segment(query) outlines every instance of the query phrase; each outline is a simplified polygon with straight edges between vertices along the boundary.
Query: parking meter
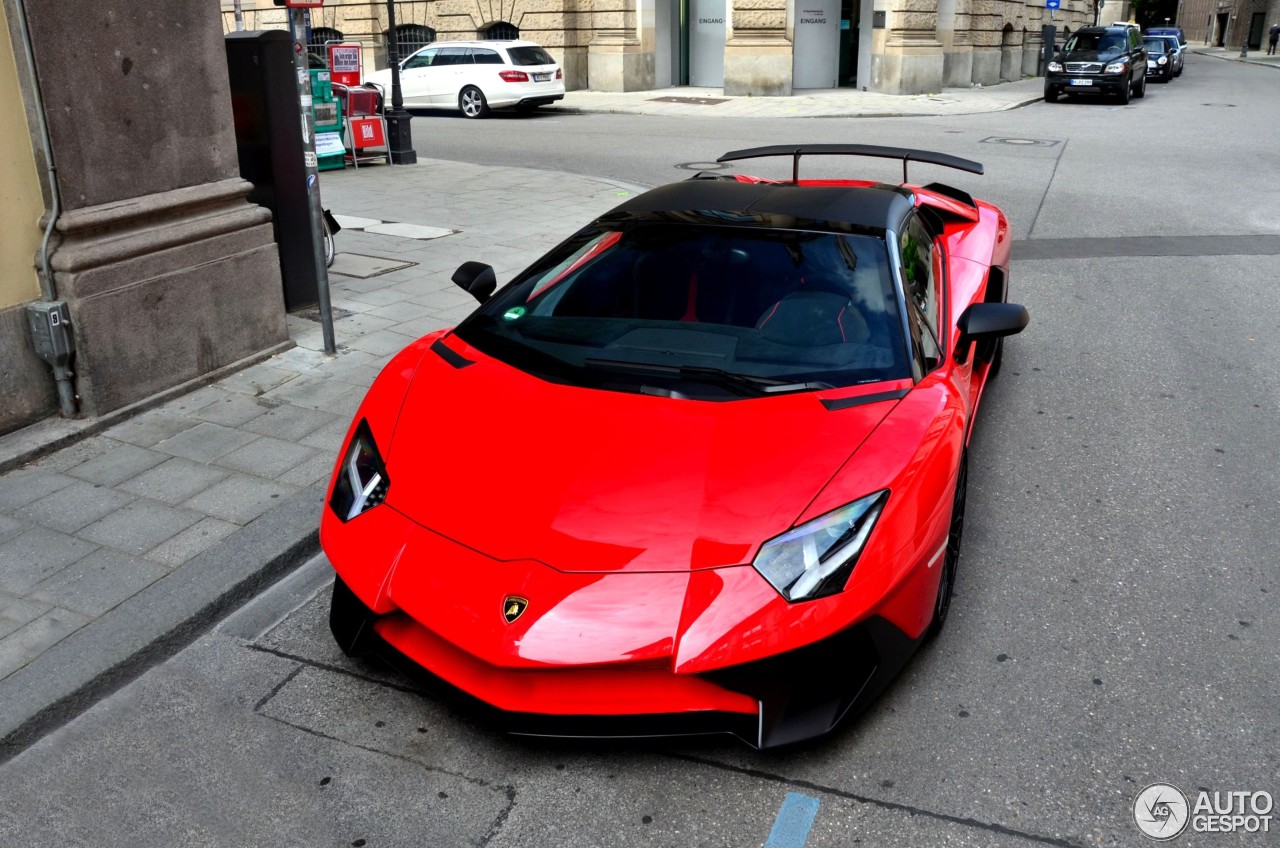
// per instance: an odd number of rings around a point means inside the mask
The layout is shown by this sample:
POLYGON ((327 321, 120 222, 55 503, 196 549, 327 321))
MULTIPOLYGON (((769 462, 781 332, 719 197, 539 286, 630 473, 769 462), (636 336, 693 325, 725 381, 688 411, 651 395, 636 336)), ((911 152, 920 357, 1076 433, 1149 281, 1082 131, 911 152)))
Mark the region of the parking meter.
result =
POLYGON ((74 351, 74 339, 72 333, 69 309, 65 301, 30 303, 27 308, 28 320, 35 352, 58 373, 66 370, 74 351))

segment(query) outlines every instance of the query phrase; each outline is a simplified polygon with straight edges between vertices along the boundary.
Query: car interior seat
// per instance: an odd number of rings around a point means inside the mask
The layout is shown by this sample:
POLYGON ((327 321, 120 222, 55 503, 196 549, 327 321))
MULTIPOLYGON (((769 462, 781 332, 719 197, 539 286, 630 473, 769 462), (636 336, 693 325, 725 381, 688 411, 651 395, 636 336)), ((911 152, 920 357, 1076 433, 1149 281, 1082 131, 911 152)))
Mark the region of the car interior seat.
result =
POLYGON ((762 314, 755 327, 763 339, 777 343, 800 347, 820 346, 847 343, 867 343, 871 333, 861 314, 854 309, 848 296, 820 290, 800 290, 785 296, 762 314))

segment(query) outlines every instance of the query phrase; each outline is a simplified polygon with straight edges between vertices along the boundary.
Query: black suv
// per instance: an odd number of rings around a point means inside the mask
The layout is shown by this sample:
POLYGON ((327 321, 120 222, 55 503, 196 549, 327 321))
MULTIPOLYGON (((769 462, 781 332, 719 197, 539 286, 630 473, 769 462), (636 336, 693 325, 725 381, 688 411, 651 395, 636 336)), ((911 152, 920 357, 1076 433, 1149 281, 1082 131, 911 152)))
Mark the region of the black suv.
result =
POLYGON ((1083 27, 1071 35, 1046 69, 1044 100, 1055 103, 1061 94, 1074 95, 1115 95, 1122 104, 1127 104, 1131 97, 1145 97, 1147 54, 1139 28, 1131 26, 1083 27))

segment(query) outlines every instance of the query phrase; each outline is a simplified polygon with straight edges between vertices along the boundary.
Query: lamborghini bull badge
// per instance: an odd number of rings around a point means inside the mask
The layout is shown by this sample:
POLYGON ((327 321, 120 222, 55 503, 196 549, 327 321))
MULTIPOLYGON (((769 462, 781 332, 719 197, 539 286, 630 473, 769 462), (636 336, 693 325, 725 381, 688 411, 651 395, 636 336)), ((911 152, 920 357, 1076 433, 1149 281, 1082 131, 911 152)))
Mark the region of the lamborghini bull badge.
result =
POLYGON ((528 600, 520 597, 512 596, 507 596, 503 602, 503 617, 508 624, 512 623, 518 619, 524 612, 529 604, 528 600))

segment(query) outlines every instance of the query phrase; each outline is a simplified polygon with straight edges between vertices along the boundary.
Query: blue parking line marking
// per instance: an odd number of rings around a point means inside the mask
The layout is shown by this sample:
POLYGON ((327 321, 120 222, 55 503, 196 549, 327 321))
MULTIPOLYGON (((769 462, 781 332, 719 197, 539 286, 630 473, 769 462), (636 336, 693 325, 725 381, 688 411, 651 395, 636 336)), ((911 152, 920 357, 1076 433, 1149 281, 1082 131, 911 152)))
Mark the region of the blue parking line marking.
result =
POLYGON ((818 811, 820 804, 819 799, 789 791, 779 810, 769 837, 763 848, 803 848, 818 811))

